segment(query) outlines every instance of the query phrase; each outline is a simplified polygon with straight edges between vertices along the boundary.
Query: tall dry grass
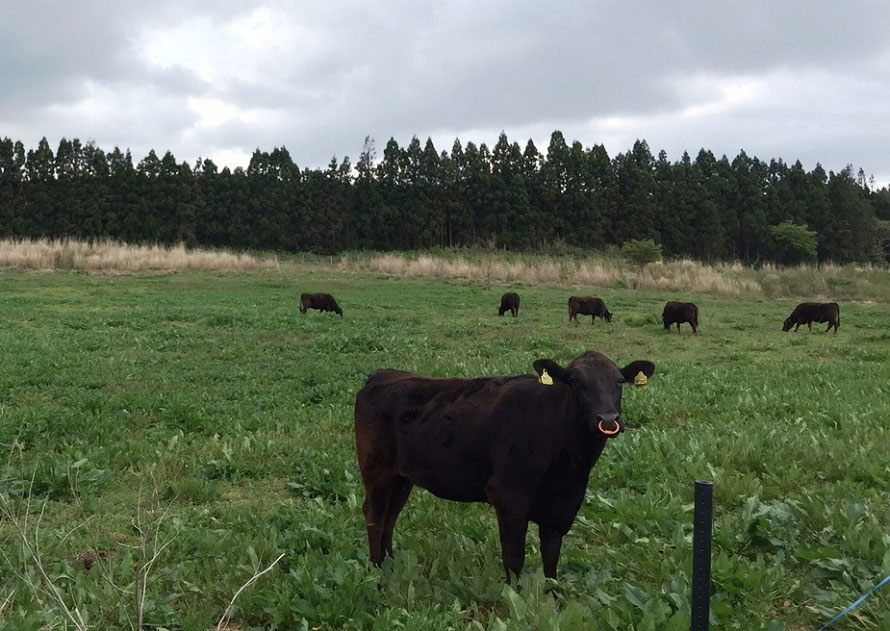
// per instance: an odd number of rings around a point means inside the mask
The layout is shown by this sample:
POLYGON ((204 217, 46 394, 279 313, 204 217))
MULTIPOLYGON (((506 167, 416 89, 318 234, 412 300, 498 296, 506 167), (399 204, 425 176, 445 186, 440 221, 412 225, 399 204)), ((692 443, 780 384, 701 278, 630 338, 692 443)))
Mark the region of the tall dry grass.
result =
POLYGON ((0 266, 32 270, 51 270, 70 269, 101 273, 169 272, 192 270, 237 271, 248 269, 278 267, 278 262, 276 258, 260 259, 251 255, 220 250, 188 249, 182 244, 172 246, 152 245, 132 245, 116 241, 105 240, 92 242, 67 239, 1 239, 0 244, 0 266))
POLYGON ((451 259, 425 255, 413 257, 391 254, 383 254, 369 259, 341 258, 340 267, 348 269, 366 269, 389 276, 465 279, 490 283, 514 283, 625 287, 664 290, 683 290, 731 296, 738 296, 760 293, 762 289, 756 280, 744 276, 740 265, 707 266, 690 260, 651 264, 639 269, 619 260, 591 259, 558 259, 538 256, 526 261, 508 261, 495 255, 482 257, 475 260, 459 257, 451 259))
POLYGON ((843 266, 831 264, 780 268, 768 265, 756 270, 739 263, 704 264, 691 259, 654 263, 638 268, 623 260, 591 257, 582 259, 541 256, 528 256, 518 260, 510 260, 506 255, 490 254, 471 256, 451 256, 382 254, 375 256, 341 256, 339 267, 345 270, 367 270, 388 276, 401 277, 449 278, 494 283, 554 284, 572 286, 621 287, 668 291, 681 291, 732 297, 797 297, 818 300, 853 300, 890 302, 890 275, 885 268, 870 266, 843 266))

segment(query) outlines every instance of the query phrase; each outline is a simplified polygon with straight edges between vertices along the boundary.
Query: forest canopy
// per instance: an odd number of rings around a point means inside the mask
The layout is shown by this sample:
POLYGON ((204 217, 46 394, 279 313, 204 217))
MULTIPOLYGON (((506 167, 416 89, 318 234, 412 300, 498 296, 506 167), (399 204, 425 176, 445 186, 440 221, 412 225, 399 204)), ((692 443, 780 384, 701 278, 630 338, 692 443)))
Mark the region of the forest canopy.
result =
POLYGON ((494 147, 455 140, 450 151, 439 151, 429 138, 423 145, 416 136, 405 148, 390 138, 378 159, 374 141, 367 137, 357 162, 333 158, 327 168, 298 168, 285 147, 254 152, 247 168, 219 169, 210 159, 179 163, 169 151, 159 158, 154 150, 135 164, 129 151, 104 151, 93 143, 62 139, 54 153, 45 137, 31 150, 8 138, 0 139, 0 238, 111 238, 133 243, 155 243, 328 254, 355 249, 397 250, 488 245, 524 252, 563 246, 594 251, 631 242, 653 241, 667 257, 791 264, 816 261, 885 263, 890 255, 890 190, 876 188, 860 168, 828 173, 819 165, 807 172, 799 161, 790 165, 779 159, 761 160, 742 151, 731 160, 704 149, 671 162, 663 150, 654 157, 644 139, 611 158, 602 144, 587 148, 555 131, 543 153, 530 139, 524 147, 501 134, 494 147))

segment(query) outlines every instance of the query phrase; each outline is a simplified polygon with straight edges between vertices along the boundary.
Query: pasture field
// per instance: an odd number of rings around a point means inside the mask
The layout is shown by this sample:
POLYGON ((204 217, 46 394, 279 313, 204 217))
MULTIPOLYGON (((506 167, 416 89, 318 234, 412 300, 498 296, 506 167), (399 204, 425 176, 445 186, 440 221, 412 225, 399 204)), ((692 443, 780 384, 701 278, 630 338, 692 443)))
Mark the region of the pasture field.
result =
MULTIPOLYGON (((710 478, 715 487, 714 629, 816 629, 890 572, 890 305, 842 303, 840 334, 780 332, 796 300, 756 300, 622 289, 507 285, 428 279, 400 280, 320 265, 292 265, 226 274, 201 271, 169 275, 99 276, 75 272, 0 272, 0 507, 0 629, 74 628, 79 615, 88 628, 213 629, 240 586, 283 554, 278 564, 239 594, 225 629, 689 629, 693 481, 710 478), (558 584, 543 579, 535 528, 530 528, 525 572, 517 585, 504 586, 494 511, 486 505, 451 503, 415 489, 395 531, 396 558, 379 571, 369 565, 352 426, 354 395, 372 371, 388 366, 440 377, 530 373, 532 360, 545 356, 564 364, 587 349, 601 350, 618 363, 650 358, 658 368, 647 389, 624 391, 625 434, 610 442, 593 472, 585 502, 563 546, 558 584), (661 307, 667 299, 693 299, 700 307, 701 335, 666 333, 660 325, 661 307), (613 324, 568 325, 566 302, 571 294, 602 296, 615 316, 613 324), (330 291, 346 315, 297 312, 302 291, 330 291), (497 317, 499 296, 510 288, 523 297, 519 318, 497 317), (50 591, 50 584, 69 610, 68 618, 50 591)), ((890 629, 890 592, 882 591, 838 625, 838 629, 890 629)))

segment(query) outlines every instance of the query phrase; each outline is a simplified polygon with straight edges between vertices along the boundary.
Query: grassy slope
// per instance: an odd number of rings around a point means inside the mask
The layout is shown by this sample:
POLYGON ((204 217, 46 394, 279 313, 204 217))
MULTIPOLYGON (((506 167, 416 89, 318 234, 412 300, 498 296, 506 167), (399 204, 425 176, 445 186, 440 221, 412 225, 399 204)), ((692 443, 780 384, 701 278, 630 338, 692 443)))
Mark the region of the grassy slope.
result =
MULTIPOLYGON (((793 303, 699 298, 702 335, 666 334, 658 323, 661 306, 672 294, 597 289, 615 315, 614 324, 568 326, 565 303, 572 290, 545 286, 516 287, 523 299, 519 319, 496 317, 498 298, 506 288, 442 281, 401 281, 315 269, 284 268, 229 276, 201 273, 155 277, 98 277, 68 273, 0 272, 0 445, 18 444, 0 470, 0 487, 16 492, 33 476, 34 499, 48 500, 39 535, 48 570, 99 626, 128 626, 117 597, 98 572, 70 568, 70 561, 96 544, 108 553, 106 572, 122 587, 132 580, 138 540, 132 522, 160 523, 160 539, 173 538, 150 574, 146 622, 198 629, 213 625, 241 583, 284 551, 279 567, 240 596, 233 618, 243 626, 295 628, 304 617, 310 627, 423 628, 495 627, 503 620, 511 628, 688 628, 692 483, 700 478, 714 479, 717 505, 714 614, 720 628, 761 629, 774 618, 795 629, 816 626, 890 572, 890 430, 886 427, 890 398, 890 309, 885 305, 842 305, 841 334, 781 334, 780 325, 793 303), (590 347, 619 361, 651 358, 659 368, 647 391, 626 390, 623 412, 631 428, 608 447, 593 475, 587 500, 563 547, 557 591, 542 580, 535 531, 530 531, 526 574, 516 593, 503 586, 494 514, 487 506, 454 504, 415 490, 396 532, 397 559, 380 574, 368 565, 351 425, 354 396, 367 374, 380 367, 395 367, 441 376, 525 373, 538 356, 565 362, 590 347), (333 292, 347 317, 296 311, 300 291, 333 292), (75 474, 89 525, 68 535, 83 518, 69 487, 75 474), (151 510, 153 488, 167 513, 151 510)), ((14 589, 0 619, 14 628, 37 628, 55 613, 44 598, 34 599, 10 569, 37 578, 7 522, 0 524, 0 605, 14 589)), ((888 600, 879 596, 860 610, 866 623, 890 617, 888 600)))

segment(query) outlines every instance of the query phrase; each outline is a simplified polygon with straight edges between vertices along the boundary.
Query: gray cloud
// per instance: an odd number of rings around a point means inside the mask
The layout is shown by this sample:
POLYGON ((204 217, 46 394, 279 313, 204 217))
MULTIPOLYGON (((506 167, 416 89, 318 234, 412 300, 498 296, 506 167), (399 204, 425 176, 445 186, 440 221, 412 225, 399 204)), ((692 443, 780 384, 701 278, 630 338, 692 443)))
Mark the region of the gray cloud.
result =
POLYGON ((703 147, 732 156, 741 149, 764 159, 776 157, 837 170, 849 162, 876 174, 882 184, 890 180, 884 149, 890 139, 883 109, 890 95, 882 80, 890 74, 889 4, 877 1, 810 5, 759 1, 662 3, 624 2, 400 2, 304 3, 277 1, 251 4, 213 1, 140 3, 99 0, 81 5, 0 0, 10 6, 0 27, 0 132, 33 146, 45 134, 53 143, 63 136, 93 139, 103 147, 130 146, 138 159, 150 149, 172 150, 180 161, 215 155, 234 163, 258 148, 286 145, 301 166, 324 166, 333 154, 356 156, 369 133, 381 148, 390 136, 406 144, 412 135, 432 136, 440 149, 450 149, 453 138, 493 143, 501 130, 522 143, 530 136, 543 150, 553 128, 588 145, 604 143, 611 154, 627 149, 636 138, 646 138, 654 152, 664 148, 672 159, 703 147))

